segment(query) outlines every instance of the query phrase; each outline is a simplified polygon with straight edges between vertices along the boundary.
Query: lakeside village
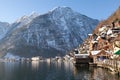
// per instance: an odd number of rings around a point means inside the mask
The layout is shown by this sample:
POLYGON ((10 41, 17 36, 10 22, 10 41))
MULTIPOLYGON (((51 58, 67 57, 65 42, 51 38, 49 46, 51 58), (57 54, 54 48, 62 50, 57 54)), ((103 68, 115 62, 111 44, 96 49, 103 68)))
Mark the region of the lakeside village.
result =
POLYGON ((117 73, 120 75, 120 19, 118 19, 114 20, 110 25, 103 25, 97 30, 99 31, 93 34, 88 34, 88 36, 87 41, 86 39, 82 45, 81 44, 79 48, 75 50, 75 56, 74 54, 75 59, 75 63, 76 65, 83 64, 87 64, 87 63, 91 66, 96 66, 111 70, 112 72, 117 73), (81 54, 78 53, 83 53, 81 54))
POLYGON ((38 57, 26 58, 21 58, 17 56, 13 56, 10 54, 6 55, 5 57, 0 60, 1 61, 8 61, 12 62, 17 61, 68 61, 72 62, 76 65, 87 64, 90 66, 98 66, 109 69, 110 70, 117 73, 120 73, 120 19, 118 19, 114 20, 110 25, 102 25, 99 29, 97 33, 92 34, 88 34, 88 38, 84 41, 82 45, 81 45, 76 49, 75 49, 65 56, 63 57, 56 56, 55 58, 49 58, 43 59, 42 57, 36 56, 38 57), (11 56, 11 58, 6 57, 8 56, 11 56))

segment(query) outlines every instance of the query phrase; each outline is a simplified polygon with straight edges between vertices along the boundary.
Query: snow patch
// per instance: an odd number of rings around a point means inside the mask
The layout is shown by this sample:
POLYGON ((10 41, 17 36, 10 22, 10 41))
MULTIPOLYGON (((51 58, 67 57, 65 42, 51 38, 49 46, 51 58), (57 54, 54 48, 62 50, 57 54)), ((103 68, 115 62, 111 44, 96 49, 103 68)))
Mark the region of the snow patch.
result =
POLYGON ((4 57, 4 58, 11 59, 20 60, 20 57, 12 54, 13 53, 7 53, 4 57))
POLYGON ((52 41, 48 40, 47 41, 48 45, 51 46, 55 46, 55 40, 50 40, 52 41))

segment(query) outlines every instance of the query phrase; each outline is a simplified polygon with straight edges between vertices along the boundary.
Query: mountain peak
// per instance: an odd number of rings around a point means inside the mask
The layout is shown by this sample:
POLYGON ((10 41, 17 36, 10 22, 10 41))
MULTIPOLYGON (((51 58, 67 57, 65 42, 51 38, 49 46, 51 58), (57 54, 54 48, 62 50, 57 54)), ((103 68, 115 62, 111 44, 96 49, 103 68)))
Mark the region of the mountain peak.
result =
POLYGON ((38 13, 34 11, 28 16, 30 17, 34 17, 39 16, 39 13, 38 13))
POLYGON ((80 14, 79 14, 73 10, 69 7, 63 6, 58 6, 60 7, 56 7, 49 11, 48 14, 52 15, 52 18, 55 20, 62 18, 67 19, 71 18, 71 16, 82 15, 80 14))
POLYGON ((33 12, 28 15, 25 15, 16 20, 16 22, 19 22, 27 20, 31 20, 36 17, 40 15, 39 14, 33 11, 33 12))
POLYGON ((59 6, 52 9, 54 10, 52 11, 57 10, 67 10, 65 9, 73 10, 69 7, 63 6, 59 6))
POLYGON ((49 11, 52 12, 61 12, 59 13, 64 12, 73 12, 73 11, 70 7, 62 6, 58 6, 60 7, 56 7, 49 11))

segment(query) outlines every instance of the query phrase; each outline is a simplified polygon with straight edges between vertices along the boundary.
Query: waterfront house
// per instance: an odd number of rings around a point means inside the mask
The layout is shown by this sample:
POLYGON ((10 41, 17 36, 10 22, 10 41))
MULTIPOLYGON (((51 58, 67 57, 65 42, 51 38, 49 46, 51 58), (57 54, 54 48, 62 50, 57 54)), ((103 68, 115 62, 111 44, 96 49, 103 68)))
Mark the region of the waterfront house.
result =
POLYGON ((39 61, 40 59, 40 57, 38 56, 36 57, 32 57, 31 60, 34 61, 39 61))
POLYGON ((90 60, 89 54, 74 54, 74 61, 75 65, 82 64, 89 64, 90 60))
POLYGON ((91 50, 90 55, 93 59, 93 63, 96 63, 98 61, 102 61, 109 58, 111 55, 111 53, 110 52, 103 49, 101 50, 92 51, 91 50))

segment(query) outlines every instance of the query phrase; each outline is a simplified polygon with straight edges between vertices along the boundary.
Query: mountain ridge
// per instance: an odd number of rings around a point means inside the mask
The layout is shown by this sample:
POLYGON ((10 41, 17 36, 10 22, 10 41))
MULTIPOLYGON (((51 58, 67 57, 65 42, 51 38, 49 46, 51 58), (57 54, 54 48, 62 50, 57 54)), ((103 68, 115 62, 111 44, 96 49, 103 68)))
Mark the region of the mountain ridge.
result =
POLYGON ((15 23, 11 25, 13 25, 11 30, 9 31, 9 35, 5 35, 7 36, 1 41, 0 46, 0 50, 1 56, 3 56, 7 54, 11 54, 18 55, 21 57, 27 57, 38 56, 49 57, 53 57, 57 55, 65 55, 67 52, 81 44, 83 40, 87 37, 87 34, 92 32, 92 31, 98 23, 99 21, 95 19, 90 18, 81 14, 77 12, 74 12, 71 8, 65 7, 58 7, 53 10, 41 15, 39 15, 33 18, 32 19, 29 23, 25 24, 26 25, 18 26, 21 24, 15 23))

